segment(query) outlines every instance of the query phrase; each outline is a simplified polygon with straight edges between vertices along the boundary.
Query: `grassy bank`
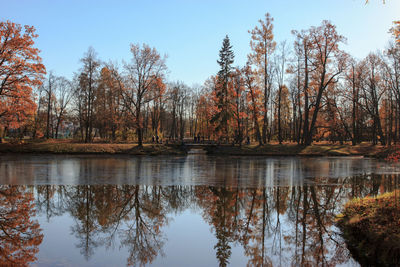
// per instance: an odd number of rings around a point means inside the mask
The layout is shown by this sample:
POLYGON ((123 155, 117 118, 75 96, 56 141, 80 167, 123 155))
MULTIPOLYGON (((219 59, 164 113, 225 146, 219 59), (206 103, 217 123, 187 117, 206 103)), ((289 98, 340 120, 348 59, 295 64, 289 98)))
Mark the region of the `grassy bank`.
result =
POLYGON ((398 266, 400 262, 400 200, 399 202, 400 189, 394 192, 387 193, 376 198, 368 197, 361 199, 356 199, 346 204, 343 214, 338 215, 338 226, 342 231, 349 249, 353 255, 362 265, 369 266, 398 266))
POLYGON ((92 144, 76 143, 64 141, 47 141, 45 142, 34 142, 19 144, 14 144, 6 143, 0 144, 0 153, 39 153, 62 154, 119 154, 142 155, 182 155, 186 154, 186 151, 180 149, 180 147, 176 145, 150 144, 144 144, 143 147, 139 147, 135 144, 115 144, 93 143, 92 144))
POLYGON ((390 151, 390 149, 380 146, 376 146, 369 144, 363 144, 352 146, 350 144, 342 145, 317 144, 305 147, 294 144, 266 144, 268 145, 258 146, 254 145, 238 147, 226 146, 217 146, 208 148, 209 154, 220 155, 256 155, 279 156, 361 156, 381 158, 386 158, 390 151))
MULTIPOLYGON (((354 146, 349 144, 343 145, 316 144, 311 146, 305 147, 294 144, 269 144, 261 146, 253 145, 233 146, 229 145, 209 146, 205 147, 208 153, 214 155, 236 155, 249 156, 253 155, 260 156, 363 156, 381 158, 386 158, 391 151, 391 149, 381 146, 374 146, 367 143, 354 146)), ((186 154, 186 151, 176 144, 145 144, 140 148, 135 144, 121 144, 99 143, 83 144, 85 143, 77 143, 67 140, 48 140, 50 141, 30 142, 19 144, 4 143, 0 144, 0 153, 43 153, 66 154, 126 154, 139 155, 186 154)))

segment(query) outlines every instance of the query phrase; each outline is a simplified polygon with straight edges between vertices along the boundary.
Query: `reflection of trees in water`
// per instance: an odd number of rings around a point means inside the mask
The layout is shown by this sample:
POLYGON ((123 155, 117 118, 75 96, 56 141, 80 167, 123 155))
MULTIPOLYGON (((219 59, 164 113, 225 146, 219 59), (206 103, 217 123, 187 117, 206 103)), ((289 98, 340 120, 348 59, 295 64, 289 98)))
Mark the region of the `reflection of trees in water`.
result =
POLYGON ((238 213, 237 204, 238 199, 237 190, 223 187, 218 188, 214 187, 196 187, 196 196, 199 202, 199 206, 203 209, 203 216, 206 221, 214 227, 217 240, 217 243, 214 247, 219 264, 219 266, 226 266, 229 262, 229 258, 231 255, 231 243, 235 240, 234 233, 237 232, 237 217, 238 213))
POLYGON ((101 244, 101 240, 97 240, 97 233, 101 231, 98 223, 99 219, 97 216, 96 208, 98 208, 94 206, 94 199, 96 192, 95 187, 88 185, 84 185, 75 188, 75 190, 68 191, 68 197, 67 201, 70 202, 68 206, 68 210, 75 219, 76 224, 72 227, 72 231, 77 238, 78 242, 77 247, 81 249, 81 254, 88 260, 93 253, 93 249, 101 244))
POLYGON ((342 195, 341 186, 305 186, 301 187, 279 187, 257 190, 251 193, 252 202, 247 209, 246 216, 247 223, 242 234, 242 243, 246 254, 249 258, 249 266, 267 266, 276 265, 281 266, 292 265, 299 266, 332 265, 346 261, 348 257, 343 252, 340 237, 334 232, 333 225, 336 205, 335 198, 342 195))
POLYGON ((161 251, 164 242, 160 228, 167 222, 162 205, 161 189, 154 187, 124 186, 94 186, 86 185, 84 186, 71 187, 68 193, 70 202, 68 209, 73 217, 76 218, 76 225, 71 229, 79 240, 78 247, 80 247, 83 255, 88 259, 93 254, 93 249, 101 245, 112 246, 117 234, 120 240, 120 247, 125 246, 129 249, 128 265, 131 265, 151 263, 161 251))
POLYGON ((138 185, 126 190, 126 200, 120 208, 121 210, 120 214, 125 220, 128 228, 124 230, 120 230, 121 237, 121 244, 129 247, 128 265, 134 265, 137 263, 143 264, 150 263, 154 260, 157 255, 161 251, 164 241, 161 234, 161 228, 166 222, 166 218, 163 212, 159 188, 154 187, 152 188, 144 187, 142 193, 138 185))
POLYGON ((398 184, 396 175, 364 175, 360 177, 354 177, 339 179, 314 178, 309 184, 324 184, 319 186, 307 185, 292 187, 264 187, 252 189, 201 187, 195 187, 199 205, 203 210, 203 217, 213 227, 218 242, 215 247, 217 256, 220 266, 225 266, 231 255, 231 244, 238 242, 243 246, 244 252, 248 259, 248 266, 299 266, 329 266, 343 263, 349 260, 348 253, 338 231, 334 225, 335 215, 339 213, 344 204, 349 198, 371 194, 392 190, 398 184), (239 210, 234 208, 239 206, 239 210))
POLYGON ((109 248, 114 246, 127 247, 129 252, 127 265, 143 265, 152 262, 162 251, 165 240, 161 228, 168 223, 167 213, 182 211, 194 202, 191 188, 181 186, 165 187, 156 186, 110 185, 80 185, 78 186, 36 186, 38 210, 48 218, 60 215, 64 212, 69 212, 74 219, 75 223, 72 228, 72 232, 78 240, 77 246, 88 261, 97 247, 102 246, 109 248), (116 237, 120 243, 115 244, 116 237))
POLYGON ((158 255, 162 255, 162 250, 166 239, 162 228, 168 224, 168 215, 180 213, 189 208, 201 211, 204 219, 212 228, 217 240, 214 247, 219 266, 228 266, 234 244, 242 246, 249 266, 322 265, 333 265, 346 262, 349 258, 348 252, 334 225, 335 215, 340 212, 343 205, 349 198, 371 194, 375 194, 394 189, 398 183, 398 175, 363 175, 363 176, 335 179, 315 178, 308 181, 308 185, 289 187, 290 186, 249 188, 200 186, 171 186, 167 187, 130 185, 97 185, 37 187, 37 208, 50 219, 67 211, 76 220, 72 230, 78 241, 77 245, 88 260, 98 246, 112 247, 116 245, 129 248, 128 265, 143 265, 153 262, 158 255))
POLYGON ((28 193, 25 186, 18 186, 0 185, 0 266, 27 266, 29 262, 32 262, 36 260, 36 254, 38 251, 38 247, 41 243, 43 238, 40 227, 37 221, 31 219, 31 216, 35 216, 35 207, 33 194, 29 192, 28 193))
POLYGON ((58 216, 64 213, 65 211, 62 205, 63 201, 62 199, 54 199, 55 194, 57 198, 61 198, 65 195, 60 193, 64 188, 64 186, 46 185, 39 185, 35 187, 37 191, 36 204, 38 214, 39 213, 45 213, 48 221, 51 217, 58 216))

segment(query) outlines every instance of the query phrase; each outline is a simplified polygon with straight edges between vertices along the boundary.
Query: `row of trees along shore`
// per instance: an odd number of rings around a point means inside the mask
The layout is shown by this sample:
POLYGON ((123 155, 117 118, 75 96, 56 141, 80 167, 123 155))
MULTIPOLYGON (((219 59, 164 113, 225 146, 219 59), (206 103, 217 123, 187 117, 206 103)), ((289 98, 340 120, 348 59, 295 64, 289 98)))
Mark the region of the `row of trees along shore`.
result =
POLYGON ((219 72, 207 79, 202 86, 189 86, 179 81, 166 81, 166 57, 146 44, 130 44, 131 59, 120 64, 100 60, 94 49, 90 47, 81 60, 81 66, 70 80, 46 71, 34 42, 37 35, 33 27, 20 25, 9 21, 0 23, 0 137, 71 138, 87 142, 102 140, 114 142, 137 142, 139 146, 155 137, 159 140, 180 140, 197 137, 197 140, 213 140, 218 142, 241 144, 249 139, 261 145, 273 142, 292 142, 308 146, 314 141, 326 140, 336 142, 350 141, 354 145, 366 140, 376 144, 388 145, 400 141, 400 67, 399 22, 395 22, 391 31, 394 37, 383 51, 371 52, 365 59, 356 59, 340 48, 347 40, 337 32, 335 25, 328 21, 304 30, 293 30, 294 41, 292 45, 285 41, 278 44, 274 39, 273 19, 268 13, 249 33, 251 53, 245 66, 234 66, 234 52, 228 36, 224 38, 217 62, 220 67, 219 72))

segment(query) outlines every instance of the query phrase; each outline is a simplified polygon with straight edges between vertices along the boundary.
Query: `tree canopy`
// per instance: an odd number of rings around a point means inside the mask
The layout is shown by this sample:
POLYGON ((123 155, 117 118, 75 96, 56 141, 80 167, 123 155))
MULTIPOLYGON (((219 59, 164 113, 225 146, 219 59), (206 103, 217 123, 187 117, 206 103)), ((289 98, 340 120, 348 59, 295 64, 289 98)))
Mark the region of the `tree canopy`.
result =
POLYGON ((31 89, 41 85, 43 76, 46 72, 45 66, 42 64, 42 60, 39 55, 39 51, 34 45, 34 39, 38 36, 35 32, 34 27, 25 25, 24 27, 18 24, 8 21, 4 22, 0 22, 0 125, 6 126, 12 128, 17 128, 25 123, 28 118, 34 113, 36 107, 31 89))

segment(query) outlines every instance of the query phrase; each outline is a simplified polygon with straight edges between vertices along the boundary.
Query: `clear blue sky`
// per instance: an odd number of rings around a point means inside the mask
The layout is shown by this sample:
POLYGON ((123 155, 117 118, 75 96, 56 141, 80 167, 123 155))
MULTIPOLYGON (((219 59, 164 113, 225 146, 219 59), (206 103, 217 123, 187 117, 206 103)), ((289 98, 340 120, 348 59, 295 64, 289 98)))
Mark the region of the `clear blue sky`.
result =
POLYGON ((235 65, 243 65, 249 52, 249 44, 250 36, 247 31, 257 25, 259 20, 268 11, 274 18, 274 33, 277 41, 292 40, 291 29, 300 30, 319 25, 325 18, 337 25, 338 32, 348 38, 348 44, 343 48, 358 59, 366 56, 369 52, 384 48, 390 37, 388 31, 393 20, 400 20, 400 0, 387 0, 385 5, 379 0, 371 0, 366 6, 363 0, 249 0, 245 1, 227 0, 152 0, 143 1, 129 0, 124 1, 82 0, 78 1, 38 0, 0 0, 0 19, 34 26, 39 36, 36 42, 47 69, 69 78, 80 68, 79 60, 87 50, 89 46, 93 46, 102 61, 118 61, 130 59, 129 43, 146 43, 155 48, 161 53, 168 55, 169 80, 180 80, 190 85, 195 83, 202 84, 206 78, 218 71, 217 59, 224 35, 229 34, 235 54, 235 65))

